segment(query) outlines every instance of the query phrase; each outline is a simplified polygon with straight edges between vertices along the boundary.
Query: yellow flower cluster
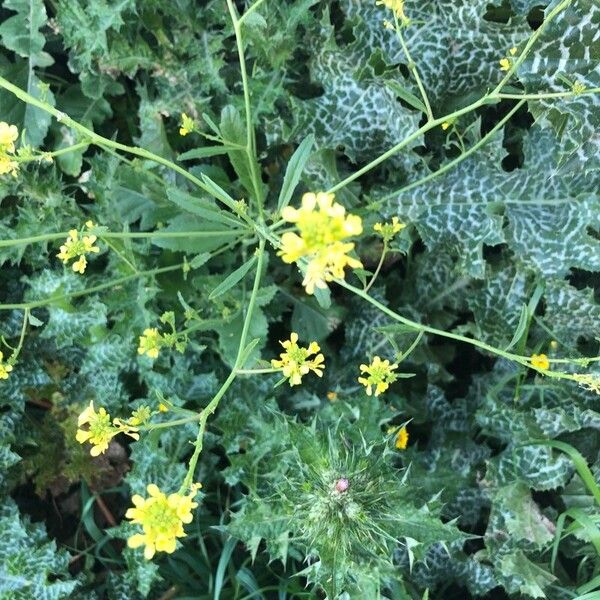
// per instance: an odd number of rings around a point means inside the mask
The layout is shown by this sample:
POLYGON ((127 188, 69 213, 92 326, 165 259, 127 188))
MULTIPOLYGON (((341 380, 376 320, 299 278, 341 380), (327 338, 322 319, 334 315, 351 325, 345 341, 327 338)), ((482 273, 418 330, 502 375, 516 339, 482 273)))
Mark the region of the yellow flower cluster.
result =
POLYGON ((190 495, 182 495, 178 493, 167 495, 154 484, 148 484, 147 489, 149 497, 145 498, 139 495, 133 495, 132 500, 134 507, 127 510, 126 516, 132 523, 141 525, 144 533, 132 535, 128 540, 128 547, 135 548, 145 546, 144 555, 147 560, 151 560, 157 551, 171 553, 176 549, 177 538, 185 537, 184 524, 188 524, 193 520, 192 510, 198 506, 193 500, 201 486, 197 483, 193 486, 190 495))
POLYGON ((396 234, 407 226, 403 223, 399 222, 398 217, 393 217, 391 223, 376 223, 373 227, 374 231, 380 234, 384 241, 388 242, 392 240, 396 234))
POLYGON ((395 434, 395 447, 399 450, 403 450, 407 448, 409 440, 409 435, 406 425, 401 427, 391 427, 387 430, 388 435, 395 434))
POLYGON ((18 129, 15 125, 10 125, 5 122, 0 122, 0 175, 11 174, 16 177, 18 170, 18 163, 13 160, 13 156, 15 152, 15 143, 19 135, 18 129))
POLYGON ((197 127, 195 121, 185 113, 182 113, 181 118, 181 122, 179 132, 180 136, 185 136, 195 131, 197 127))
MULTIPOLYGON (((71 260, 78 257, 76 261, 72 264, 73 271, 82 274, 86 271, 87 263, 86 254, 95 253, 99 252, 99 247, 94 245, 97 239, 96 235, 86 235, 80 236, 79 230, 73 229, 69 231, 68 237, 64 244, 60 246, 60 252, 56 255, 65 265, 71 260)), ((86 228, 91 229, 96 225, 91 221, 86 221, 86 228)))
POLYGON ((531 366, 541 369, 548 370, 550 367, 550 363, 548 358, 546 354, 533 354, 530 359, 531 366))
POLYGON ((316 288, 326 289, 326 283, 336 278, 344 278, 344 267, 357 268, 363 267, 361 262, 347 255, 354 249, 354 243, 344 241, 349 237, 362 234, 362 222, 359 216, 347 215, 343 206, 334 202, 335 194, 321 193, 308 193, 303 196, 301 207, 297 209, 287 206, 282 212, 282 216, 285 221, 295 224, 299 232, 285 232, 281 238, 281 249, 279 253, 285 263, 297 262, 303 258, 308 260, 303 284, 308 294, 313 294, 316 288))
POLYGON ((360 368, 361 373, 366 373, 368 377, 359 377, 358 382, 365 386, 367 395, 373 395, 372 387, 375 386, 375 396, 378 396, 389 388, 389 385, 397 380, 397 375, 392 372, 398 368, 398 364, 390 364, 390 360, 381 360, 380 356, 375 356, 370 365, 362 364, 360 368))
POLYGON ((149 357, 154 359, 158 357, 160 350, 163 345, 163 339, 157 328, 147 328, 139 338, 138 354, 141 355, 147 354, 149 357))
POLYGON ((92 446, 90 453, 93 456, 97 456, 107 450, 110 442, 117 434, 124 433, 136 440, 140 438, 136 427, 129 424, 124 423, 117 419, 111 422, 111 417, 102 406, 96 413, 92 400, 89 405, 78 417, 78 429, 76 433, 76 440, 82 444, 89 442, 92 446), (83 425, 88 425, 87 429, 82 429, 83 425))
POLYGON ((387 8, 394 12, 397 18, 400 19, 403 25, 409 25, 409 20, 404 11, 405 0, 376 0, 376 5, 383 5, 387 8))
POLYGON ((271 364, 274 368, 282 370, 284 377, 288 378, 290 386, 301 384, 302 377, 312 371, 318 376, 322 377, 324 365, 324 356, 320 352, 320 346, 315 342, 311 342, 307 349, 298 345, 298 334, 294 332, 290 334, 290 339, 280 343, 285 350, 280 356, 280 360, 275 359, 271 360, 271 364))
POLYGON ((517 52, 517 47, 512 47, 509 51, 510 56, 500 59, 499 63, 501 71, 509 71, 513 63, 513 58, 517 52))
POLYGON ((4 380, 8 379, 9 373, 13 370, 13 366, 11 364, 3 362, 4 357, 2 352, 0 350, 0 379, 4 380))

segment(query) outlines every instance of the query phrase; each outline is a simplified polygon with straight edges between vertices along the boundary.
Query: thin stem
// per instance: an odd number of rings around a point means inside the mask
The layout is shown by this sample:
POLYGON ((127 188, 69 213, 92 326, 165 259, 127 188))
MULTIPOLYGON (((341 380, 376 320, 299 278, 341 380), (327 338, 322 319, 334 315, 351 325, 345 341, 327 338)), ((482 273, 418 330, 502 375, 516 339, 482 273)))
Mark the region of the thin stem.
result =
POLYGON ((243 375, 264 374, 268 374, 282 371, 281 369, 271 368, 262 368, 260 369, 238 369, 236 373, 243 375))
POLYGON ((247 140, 245 149, 260 218, 263 214, 263 201, 258 173, 256 171, 256 165, 257 163, 254 130, 252 116, 252 108, 250 98, 250 92, 246 66, 242 34, 239 20, 234 6, 232 0, 227 0, 228 7, 233 26, 240 65, 240 70, 242 82, 244 99, 246 122, 246 130, 247 140))
POLYGON ((255 279, 242 329, 237 353, 233 368, 227 378, 208 405, 199 413, 199 429, 196 440, 193 454, 189 462, 187 474, 180 489, 180 493, 184 493, 192 484, 197 463, 203 447, 203 440, 207 422, 209 416, 215 412, 222 398, 235 379, 241 367, 249 331, 250 325, 252 321, 254 310, 262 276, 262 271, 265 251, 265 240, 261 238, 259 242, 258 255, 255 279))
POLYGON ((145 149, 126 145, 104 137, 98 134, 74 120, 64 113, 45 102, 36 98, 0 76, 0 87, 4 88, 23 101, 52 115, 61 123, 77 131, 89 140, 89 143, 100 146, 105 146, 144 158, 163 165, 178 173, 202 190, 216 198, 209 186, 193 175, 175 163, 145 149))
POLYGON ((364 289, 364 293, 368 292, 373 285, 379 274, 383 265, 388 249, 387 241, 384 241, 384 244, 381 256, 375 271, 368 284, 364 289))
POLYGON ((28 303, 0 304, 0 310, 30 309, 42 307, 60 301, 78 297, 112 288, 139 277, 149 277, 168 272, 180 270, 184 267, 184 262, 176 265, 149 270, 136 273, 118 278, 103 284, 80 290, 47 298, 43 300, 33 301, 28 303))
POLYGON ((394 13, 396 32, 404 53, 408 62, 408 68, 413 75, 416 82, 425 106, 428 121, 432 121, 434 119, 429 99, 419 74, 415 63, 412 58, 408 48, 403 37, 397 14, 394 13))
MULTIPOLYGON (((159 231, 147 232, 106 232, 99 230, 97 233, 98 237, 110 239, 110 238, 121 239, 160 238, 180 238, 195 237, 193 238, 230 237, 237 236, 243 233, 247 233, 247 230, 241 229, 232 229, 234 230, 210 231, 195 231, 171 232, 167 231, 163 232, 159 231)), ((0 240, 0 247, 9 247, 19 245, 29 244, 66 238, 70 232, 56 232, 58 233, 45 234, 12 240, 0 240)))
POLYGON ((36 161, 46 161, 65 154, 76 151, 89 146, 91 144, 87 142, 82 142, 51 152, 44 152, 28 157, 23 157, 15 156, 14 160, 20 163, 24 163, 36 161))
MULTIPOLYGON (((572 91, 566 91, 562 92, 537 93, 527 94, 521 94, 499 93, 494 96, 501 99, 531 100, 550 99, 569 97, 576 97, 578 94, 572 91)), ((586 89, 579 93, 581 95, 600 93, 600 87, 586 89)))
POLYGON ((458 164, 467 158, 488 142, 498 130, 500 130, 521 107, 526 101, 521 100, 498 122, 492 130, 491 130, 475 144, 456 158, 449 162, 439 169, 391 193, 387 194, 382 198, 373 203, 376 206, 402 193, 428 182, 452 169, 458 164))
POLYGON ((14 365, 21 351, 23 346, 28 322, 30 313, 29 307, 24 309, 23 321, 20 334, 19 341, 17 347, 13 349, 12 353, 7 364, 14 365))

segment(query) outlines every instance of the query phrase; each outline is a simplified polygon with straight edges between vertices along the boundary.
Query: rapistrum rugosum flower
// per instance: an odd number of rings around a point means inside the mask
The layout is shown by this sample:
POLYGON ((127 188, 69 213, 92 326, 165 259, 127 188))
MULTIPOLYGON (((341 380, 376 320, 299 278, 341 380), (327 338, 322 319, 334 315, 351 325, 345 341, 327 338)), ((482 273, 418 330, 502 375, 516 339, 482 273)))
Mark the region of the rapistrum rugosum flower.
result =
POLYGON ((311 342, 307 349, 298 345, 298 333, 292 332, 289 340, 279 342, 286 351, 280 354, 280 359, 275 359, 271 360, 271 365, 277 369, 281 369, 283 374, 289 381, 290 386, 299 385, 303 376, 308 374, 311 371, 321 378, 324 367, 324 356, 320 352, 320 346, 315 342, 311 342))
POLYGON ((134 534, 128 540, 128 546, 132 548, 144 546, 144 555, 147 560, 152 559, 156 552, 164 552, 171 553, 175 551, 177 539, 185 536, 184 524, 189 524, 193 519, 192 510, 198 506, 193 500, 201 486, 195 483, 189 495, 182 495, 178 493, 167 495, 154 484, 149 484, 146 489, 150 497, 144 498, 139 495, 133 495, 132 500, 134 507, 127 509, 126 516, 131 522, 142 526, 143 533, 134 534))
POLYGON ((373 394, 373 386, 375 389, 374 395, 378 396, 389 388, 389 385, 397 380, 397 375, 392 372, 398 368, 398 364, 391 364, 389 360, 381 360, 380 356, 375 356, 369 365, 364 364, 360 365, 360 369, 361 373, 367 373, 366 377, 359 377, 358 381, 366 387, 366 392, 369 396, 373 394))
POLYGON ((291 263, 306 259, 307 263, 305 277, 303 283, 308 294, 313 294, 316 288, 326 289, 326 283, 336 278, 343 278, 345 267, 360 268, 362 263, 348 254, 354 249, 354 243, 347 241, 347 238, 362 234, 362 220, 357 215, 347 215, 344 206, 334 202, 334 194, 319 192, 321 193, 308 193, 303 196, 300 208, 286 207, 282 212, 283 220, 296 225, 298 232, 285 232, 281 238, 281 249, 278 253, 284 262, 291 263))

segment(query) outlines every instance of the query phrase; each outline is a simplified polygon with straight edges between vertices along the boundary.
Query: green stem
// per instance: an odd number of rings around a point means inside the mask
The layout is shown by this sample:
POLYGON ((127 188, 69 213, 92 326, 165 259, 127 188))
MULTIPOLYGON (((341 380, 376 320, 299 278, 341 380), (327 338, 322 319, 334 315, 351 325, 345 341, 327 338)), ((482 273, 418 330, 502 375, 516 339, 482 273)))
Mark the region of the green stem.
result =
POLYGON ((265 250, 265 240, 261 238, 259 245, 255 279, 242 329, 238 350, 232 370, 227 378, 208 405, 199 413, 199 429, 196 440, 194 444, 195 448, 192 456, 189 462, 187 474, 183 482, 179 493, 184 493, 189 489, 192 484, 198 460, 202 450, 203 444, 203 440, 207 422, 209 416, 215 412, 222 398, 235 379, 241 367, 249 331, 250 326, 252 321, 258 293, 261 281, 265 250))
POLYGON ((252 115, 252 108, 250 98, 250 92, 245 57, 242 34, 239 20, 234 6, 232 0, 227 0, 228 7, 233 26, 240 65, 240 70, 242 81, 244 99, 246 123, 246 130, 247 140, 245 149, 258 209, 259 215, 262 220, 263 214, 263 200, 259 176, 256 170, 257 160, 255 139, 252 115))
MULTIPOLYGON (((248 231, 240 228, 232 230, 211 231, 163 232, 159 231, 147 232, 105 232, 100 230, 96 233, 99 237, 108 238, 124 239, 155 238, 184 238, 191 237, 198 238, 225 237, 236 236, 248 231)), ((66 238, 70 232, 56 232, 58 233, 46 234, 12 240, 0 240, 0 247, 9 247, 17 245, 29 244, 66 238)))
POLYGON ((268 374, 282 371, 281 369, 271 368, 261 368, 259 369, 237 369, 237 373, 242 375, 263 374, 268 374))
MULTIPOLYGON (((521 94, 499 93, 494 96, 501 99, 530 100, 551 99, 570 97, 576 97, 578 94, 572 91, 565 91, 563 92, 556 92, 537 94, 536 93, 530 94, 521 94)), ((583 95, 600 93, 600 87, 586 89, 579 94, 583 95)))
POLYGON ((87 128, 47 103, 38 99, 11 83, 0 75, 0 86, 15 95, 19 99, 52 115, 61 123, 77 131, 90 141, 89 143, 100 146, 105 146, 144 158, 170 168, 213 197, 216 197, 210 188, 199 179, 175 163, 145 149, 126 145, 104 137, 87 128))
POLYGON ((518 103, 484 136, 475 144, 456 158, 449 162, 439 169, 391 193, 386 195, 372 204, 377 206, 396 196, 409 190, 424 184, 454 168, 458 164, 467 158, 483 146, 493 137, 495 133, 503 127, 514 114, 518 111, 525 101, 523 100, 518 103))
POLYGON ((24 309, 23 321, 20 334, 19 341, 17 347, 13 349, 12 353, 7 364, 14 365, 22 349, 24 342, 27 326, 28 321, 30 313, 29 307, 24 309))
POLYGON ((37 161, 43 161, 57 157, 89 146, 89 142, 82 142, 51 152, 44 152, 28 157, 22 157, 17 156, 13 159, 17 162, 22 163, 37 161))
POLYGON ((148 277, 172 271, 181 270, 185 263, 181 263, 176 265, 149 270, 136 273, 118 278, 103 284, 84 289, 55 296, 42 300, 26 303, 4 304, 0 304, 0 310, 30 309, 42 307, 60 301, 78 297, 112 288, 120 285, 128 281, 141 277, 148 277))
POLYGON ((364 292, 368 292, 373 285, 377 278, 380 272, 384 262, 388 249, 387 241, 384 241, 384 245, 381 256, 375 271, 368 284, 364 289, 364 292))
POLYGON ((408 60, 408 68, 413 75, 424 103, 428 121, 432 121, 434 119, 430 103, 426 92, 415 63, 412 58, 408 48, 403 37, 397 14, 394 13, 396 32, 407 60, 408 60))

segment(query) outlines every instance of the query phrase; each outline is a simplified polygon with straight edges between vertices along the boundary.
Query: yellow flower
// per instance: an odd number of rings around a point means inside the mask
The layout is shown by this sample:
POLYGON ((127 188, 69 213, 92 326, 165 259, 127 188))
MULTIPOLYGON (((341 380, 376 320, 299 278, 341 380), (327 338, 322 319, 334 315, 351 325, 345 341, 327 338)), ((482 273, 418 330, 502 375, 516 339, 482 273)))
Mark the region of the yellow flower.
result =
POLYGON ((112 424, 110 416, 102 406, 96 413, 92 400, 89 405, 78 417, 78 429, 76 433, 76 440, 82 444, 88 441, 92 446, 90 453, 94 457, 106 451, 112 438, 120 432, 120 429, 112 424), (87 430, 81 429, 82 425, 89 425, 87 430))
POLYGON ((160 404, 159 402, 159 406, 158 408, 159 412, 163 412, 164 413, 169 411, 169 407, 165 404, 161 402, 160 404))
POLYGON ((517 52, 517 48, 516 47, 512 47, 509 52, 511 56, 515 56, 517 52))
POLYGON ((368 377, 359 377, 357 381, 366 387, 366 392, 369 396, 373 394, 372 386, 375 386, 375 396, 378 396, 389 388, 390 384, 397 380, 397 376, 392 372, 398 368, 398 364, 390 364, 390 360, 381 360, 379 356, 375 356, 370 366, 365 364, 360 365, 360 369, 361 373, 367 373, 368 377))
POLYGON ((141 525, 144 533, 132 535, 128 540, 128 547, 135 548, 145 546, 144 555, 147 560, 151 560, 157 551, 171 553, 175 551, 177 539, 186 536, 183 525, 188 524, 193 520, 192 510, 198 506, 193 500, 197 492, 198 485, 193 486, 190 495, 182 495, 174 493, 168 496, 164 493, 153 483, 147 486, 149 498, 144 498, 138 495, 132 497, 133 508, 129 508, 126 513, 126 518, 130 519, 132 523, 141 525))
POLYGON ((441 125, 441 127, 444 131, 448 129, 451 126, 451 122, 449 121, 444 121, 441 125))
POLYGON ((398 217, 393 217, 391 223, 376 223, 373 227, 374 231, 380 234, 385 241, 391 241, 396 234, 406 227, 405 223, 400 223, 398 217))
MULTIPOLYGON (((67 239, 64 244, 60 246, 60 251, 56 256, 65 264, 77 257, 79 258, 72 264, 73 271, 83 274, 86 270, 87 264, 86 254, 95 253, 99 253, 99 247, 94 245, 97 239, 96 235, 87 235, 80 237, 78 229, 73 229, 69 231, 67 239)), ((90 228, 88 224, 92 222, 90 220, 85 224, 90 228)))
POLYGON ((389 436, 395 432, 395 445, 396 449, 400 450, 404 450, 408 445, 409 438, 409 434, 406 425, 401 427, 390 427, 387 432, 389 436))
POLYGON ((10 364, 2 362, 4 357, 3 354, 0 350, 0 379, 4 380, 8 379, 9 373, 13 370, 13 366, 10 364))
POLYGON ((132 416, 128 420, 128 424, 135 426, 141 425, 146 423, 150 420, 151 414, 151 410, 147 405, 143 405, 136 410, 132 411, 132 416))
POLYGON ((508 71, 511 67, 511 62, 509 58, 503 58, 499 60, 500 68, 503 71, 508 71))
POLYGON ((0 151, 10 153, 15 153, 15 148, 14 143, 18 138, 18 128, 14 125, 10 125, 5 122, 0 122, 0 151))
POLYGON ((283 220, 296 224, 299 233, 285 232, 281 238, 281 249, 278 253, 286 263, 296 262, 303 258, 308 260, 304 282, 307 293, 313 294, 315 287, 325 288, 327 282, 335 278, 344 278, 344 267, 357 268, 363 266, 358 260, 346 255, 354 249, 354 243, 344 241, 348 237, 362 234, 362 220, 356 215, 347 215, 343 206, 334 202, 335 195, 321 192, 304 194, 300 208, 286 207, 282 212, 283 220))
POLYGON ((285 350, 280 356, 280 360, 272 359, 270 364, 277 369, 281 369, 284 376, 289 379, 290 387, 301 383, 302 377, 312 371, 318 376, 322 377, 324 365, 324 356, 320 353, 320 346, 315 342, 311 342, 307 348, 300 347, 297 343, 298 341, 298 334, 294 332, 290 334, 290 339, 280 343, 285 350), (317 355, 312 359, 308 359, 313 355, 317 355))
POLYGON ((387 8, 393 11, 397 17, 401 20, 404 25, 408 25, 409 21, 404 12, 404 0, 376 0, 376 5, 383 5, 387 8))
POLYGON ((328 391, 326 395, 328 400, 332 402, 336 402, 338 399, 338 393, 334 391, 328 391))
POLYGON ((18 163, 12 160, 6 155, 0 154, 0 175, 10 174, 16 177, 18 172, 19 167, 18 163))
POLYGON ((193 119, 189 117, 186 113, 182 113, 181 118, 181 123, 179 133, 181 136, 185 136, 192 132, 196 130, 196 125, 193 119))
POLYGON ((546 354, 532 354, 530 361, 532 366, 538 368, 546 370, 550 369, 550 363, 548 358, 546 354))
POLYGON ((585 92, 586 90, 586 86, 582 83, 580 81, 576 81, 572 86, 572 91, 575 96, 579 95, 585 92))
POLYGON ((143 335, 139 337, 139 341, 138 354, 142 355, 145 354, 154 359, 158 357, 160 349, 162 345, 162 337, 157 328, 148 328, 144 330, 143 335))
POLYGON ((84 273, 87 266, 87 261, 84 255, 80 256, 78 260, 72 264, 72 267, 73 271, 83 274, 84 273))

